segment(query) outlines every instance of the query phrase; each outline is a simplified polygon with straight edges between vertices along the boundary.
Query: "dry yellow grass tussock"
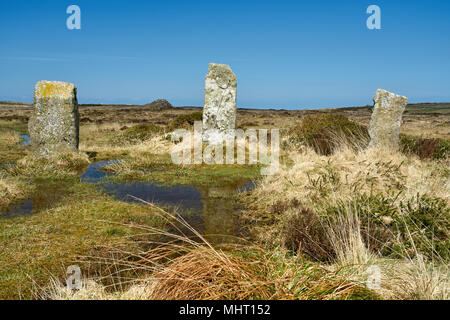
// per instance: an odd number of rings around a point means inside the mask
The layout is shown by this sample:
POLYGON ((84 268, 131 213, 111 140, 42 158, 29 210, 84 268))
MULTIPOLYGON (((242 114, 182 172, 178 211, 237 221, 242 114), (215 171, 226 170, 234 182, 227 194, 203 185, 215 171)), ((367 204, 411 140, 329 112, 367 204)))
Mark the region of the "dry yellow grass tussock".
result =
POLYGON ((108 300, 219 300, 272 299, 317 299, 321 300, 338 299, 347 299, 362 289, 360 283, 349 280, 336 272, 310 264, 304 264, 281 257, 267 256, 263 254, 254 259, 248 260, 206 247, 191 250, 166 264, 158 264, 161 256, 134 264, 123 264, 128 268, 143 269, 149 271, 148 275, 126 280, 119 286, 124 289, 113 292, 101 284, 101 280, 84 279, 81 290, 71 291, 58 281, 54 280, 40 297, 44 299, 59 300, 88 300, 93 299, 108 300))
POLYGON ((390 289, 391 297, 395 299, 408 300, 450 300, 450 269, 448 265, 437 265, 431 262, 425 260, 419 255, 416 259, 410 260, 402 264, 397 262, 397 267, 387 277, 385 286, 390 289))
POLYGON ((6 131, 0 133, 0 139, 2 142, 2 144, 9 145, 15 145, 19 144, 19 136, 17 132, 13 131, 6 131))
POLYGON ((37 158, 31 153, 18 161, 16 167, 9 168, 9 172, 14 175, 35 176, 39 175, 44 176, 53 175, 51 176, 66 175, 76 175, 89 165, 90 161, 88 157, 85 153, 79 152, 81 153, 66 153, 57 155, 49 159, 41 159, 37 158))
POLYGON ((330 156, 320 156, 310 149, 306 148, 301 151, 292 152, 288 154, 291 164, 282 166, 278 173, 263 180, 254 192, 254 197, 258 199, 266 199, 268 205, 279 199, 287 200, 297 198, 305 204, 314 207, 323 203, 330 205, 339 200, 349 199, 356 193, 374 194, 378 192, 392 191, 401 193, 400 199, 426 193, 449 200, 450 193, 450 182, 445 171, 445 164, 423 161, 397 153, 390 153, 382 150, 368 149, 357 152, 345 148, 330 156))
POLYGON ((150 139, 137 144, 125 143, 118 145, 112 145, 106 142, 97 144, 96 142, 92 142, 88 141, 80 143, 80 150, 85 151, 94 150, 100 153, 104 152, 107 153, 117 153, 125 151, 130 152, 131 157, 139 157, 142 153, 163 154, 169 153, 172 149, 173 143, 161 136, 159 137, 153 137, 150 139))
POLYGON ((85 279, 80 291, 69 291, 57 280, 52 281, 49 286, 39 297, 46 299, 123 299, 168 300, 186 299, 197 300, 228 299, 237 300, 254 299, 346 299, 361 291, 361 284, 350 281, 335 272, 311 263, 306 263, 290 258, 279 252, 269 252, 259 247, 251 246, 224 245, 219 249, 212 246, 180 217, 175 216, 157 208, 161 215, 176 229, 180 227, 178 223, 187 228, 201 240, 197 241, 183 233, 172 233, 147 226, 140 226, 143 234, 158 234, 174 239, 165 243, 154 242, 155 248, 139 253, 128 253, 120 251, 111 258, 102 258, 99 262, 111 269, 111 275, 97 279, 85 279), (100 283, 111 278, 115 279, 115 286, 122 289, 113 293, 100 283), (131 271, 132 277, 126 275, 131 271))
POLYGON ((17 198, 22 197, 23 193, 24 184, 12 178, 0 177, 0 209, 6 207, 10 204, 10 202, 17 198))

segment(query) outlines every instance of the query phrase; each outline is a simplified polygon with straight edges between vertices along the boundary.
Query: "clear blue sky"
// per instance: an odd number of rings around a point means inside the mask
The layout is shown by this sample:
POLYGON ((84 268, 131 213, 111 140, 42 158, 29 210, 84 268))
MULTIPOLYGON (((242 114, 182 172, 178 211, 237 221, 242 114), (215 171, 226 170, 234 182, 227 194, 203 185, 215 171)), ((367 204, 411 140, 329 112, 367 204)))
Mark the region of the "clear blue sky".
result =
POLYGON ((34 84, 40 80, 55 80, 72 82, 77 84, 79 103, 146 103, 158 98, 164 98, 178 106, 203 104, 203 88, 209 62, 229 64, 238 78, 238 107, 273 108, 333 107, 372 104, 371 97, 379 87, 410 97, 410 102, 435 102, 450 101, 450 0, 379 0, 249 1, 209 1, 79 0, 24 0, 1 1, 0 6, 0 100, 32 101, 34 84), (71 30, 66 29, 66 8, 73 3, 81 7, 82 14, 82 30, 71 30), (368 30, 366 8, 372 4, 380 5, 382 14, 382 30, 368 30))

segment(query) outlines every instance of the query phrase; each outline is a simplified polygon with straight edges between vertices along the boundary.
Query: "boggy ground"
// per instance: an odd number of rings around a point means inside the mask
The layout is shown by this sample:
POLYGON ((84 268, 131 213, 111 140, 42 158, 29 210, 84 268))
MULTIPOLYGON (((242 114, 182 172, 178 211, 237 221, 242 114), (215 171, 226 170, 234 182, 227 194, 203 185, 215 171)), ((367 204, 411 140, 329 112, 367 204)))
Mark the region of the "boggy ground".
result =
POLYGON ((369 107, 319 110, 239 110, 237 126, 243 128, 281 128, 282 143, 281 170, 274 176, 260 177, 260 166, 174 165, 170 157, 171 143, 165 135, 175 128, 188 127, 199 118, 201 109, 188 107, 154 111, 150 108, 135 106, 81 106, 80 155, 63 155, 49 163, 34 160, 26 146, 20 146, 19 136, 27 132, 26 122, 31 111, 30 105, 0 104, 0 212, 31 198, 36 209, 31 216, 0 220, 0 298, 101 299, 364 299, 448 299, 449 277, 449 187, 448 148, 450 109, 448 104, 408 105, 402 130, 402 152, 395 154, 366 149, 367 139, 365 129, 370 119, 369 107), (222 202, 235 201, 245 237, 238 241, 224 237, 221 243, 211 244, 193 229, 183 236, 174 231, 186 222, 173 214, 171 208, 160 208, 151 204, 125 203, 107 194, 95 185, 83 183, 79 176, 90 162, 121 159, 121 162, 105 167, 114 182, 145 181, 210 188, 237 185, 250 180, 257 184, 252 191, 222 196, 222 202), (66 267, 79 263, 85 277, 82 290, 72 293, 63 289, 66 267), (381 287, 367 288, 366 281, 374 273, 370 266, 377 266, 381 273, 381 287))
MULTIPOLYGON (((154 111, 150 106, 120 105, 80 105, 81 124, 103 124, 114 123, 124 125, 144 123, 151 123, 162 126, 167 125, 175 118, 181 114, 187 114, 202 111, 197 107, 183 107, 154 111)), ((302 117, 309 114, 324 113, 339 114, 364 125, 369 124, 371 114, 369 106, 333 109, 307 110, 272 110, 250 109, 238 109, 237 118, 237 127, 244 128, 285 128, 292 127, 302 117)), ((432 138, 450 138, 450 103, 423 103, 408 105, 404 115, 404 123, 401 133, 432 138)), ((11 121, 15 120, 26 124, 33 106, 29 104, 0 102, 0 120, 11 121)))

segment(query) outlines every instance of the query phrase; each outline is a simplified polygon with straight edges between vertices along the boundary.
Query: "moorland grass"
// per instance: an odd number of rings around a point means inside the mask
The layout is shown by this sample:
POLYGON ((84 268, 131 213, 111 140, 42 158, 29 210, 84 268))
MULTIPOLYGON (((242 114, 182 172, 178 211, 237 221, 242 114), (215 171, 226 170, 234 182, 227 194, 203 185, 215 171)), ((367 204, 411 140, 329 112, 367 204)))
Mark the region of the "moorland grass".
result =
MULTIPOLYGON (((114 272, 107 277, 115 277, 120 284, 120 290, 108 291, 109 287, 101 284, 106 279, 86 279, 81 290, 74 292, 67 291, 60 282, 54 281, 40 294, 43 299, 126 299, 157 300, 197 300, 230 299, 234 300, 253 299, 318 299, 322 300, 337 299, 379 299, 378 294, 365 288, 361 283, 350 281, 337 271, 333 271, 307 261, 266 250, 255 245, 225 245, 215 248, 180 218, 159 209, 159 213, 170 223, 178 222, 186 227, 199 237, 200 241, 195 241, 188 235, 171 234, 156 228, 142 227, 143 232, 163 234, 173 240, 160 245, 153 249, 131 254, 121 259, 98 259, 99 263, 108 265, 114 272), (123 269, 144 271, 139 277, 125 278, 116 277, 123 269)), ((121 250, 119 256, 125 256, 121 250)))
POLYGON ((355 145, 356 148, 361 146, 362 144, 367 145, 369 140, 367 128, 357 123, 350 120, 344 116, 333 114, 311 114, 302 118, 299 124, 291 128, 288 132, 290 144, 296 144, 305 145, 314 149, 318 154, 329 155, 335 151, 342 143, 349 145, 355 145))
MULTIPOLYGON (((57 172, 52 183, 65 182, 62 196, 57 198, 54 204, 31 217, 0 221, 0 244, 4 249, 0 255, 0 297, 18 297, 17 286, 25 298, 38 291, 40 298, 95 299, 259 299, 448 299, 448 233, 449 171, 445 158, 424 160, 411 152, 389 153, 382 150, 365 150, 365 135, 358 135, 361 127, 342 118, 326 117, 331 123, 326 135, 317 128, 319 138, 290 140, 286 135, 281 161, 281 169, 276 175, 261 178, 257 166, 173 166, 169 153, 173 145, 162 135, 141 136, 143 126, 124 123, 89 124, 81 127, 81 151, 90 155, 90 161, 121 159, 122 163, 107 167, 120 180, 160 181, 169 184, 190 184, 217 185, 243 178, 258 180, 256 190, 240 195, 250 236, 244 245, 225 245, 214 247, 205 241, 198 243, 187 237, 175 236, 174 241, 149 249, 154 243, 147 237, 162 234, 167 237, 167 215, 161 220, 161 209, 118 202, 87 185, 78 182, 77 164, 88 162, 87 156, 61 159, 49 165, 27 158, 19 162, 16 169, 6 171, 0 181, 12 198, 26 196, 20 193, 22 179, 47 180, 57 172), (83 262, 90 266, 101 265, 112 274, 87 278, 80 292, 68 292, 60 282, 69 263, 81 256, 88 256, 83 262), (372 265, 379 265, 383 274, 382 287, 374 292, 365 287, 367 268, 372 265), (132 136, 118 144, 113 143, 120 134, 132 136), (30 279, 36 280, 39 289, 32 291, 30 279), (50 288, 42 290, 53 276, 59 280, 51 281, 50 288)), ((286 113, 297 137, 306 133, 296 126, 314 127, 307 118, 298 123, 289 112, 267 112, 268 119, 252 114, 254 125, 260 125, 266 120, 277 124, 283 119, 280 115, 286 113)), ((189 126, 190 117, 182 123, 189 126)))
MULTIPOLYGON (((76 178, 69 178, 64 180, 65 187, 59 199, 46 208, 29 217, 10 219, 0 219, 0 299, 31 299, 36 287, 45 286, 53 274, 64 275, 67 267, 79 261, 81 257, 99 253, 107 246, 120 247, 124 245, 131 251, 139 246, 137 242, 128 241, 127 235, 139 232, 133 229, 133 224, 146 225, 162 227, 164 222, 152 213, 152 209, 134 204, 128 204, 117 201, 96 190, 95 186, 79 183, 76 178), (127 223, 127 227, 118 227, 117 223, 127 223)), ((85 274, 90 270, 82 269, 85 274)), ((62 182, 59 178, 56 183, 62 182)))
POLYGON ((26 154, 26 147, 20 145, 20 141, 19 136, 27 133, 27 126, 21 122, 13 121, 0 121, 0 169, 2 165, 14 164, 26 154))
POLYGON ((422 159, 445 160, 450 157, 450 140, 446 139, 438 138, 428 139, 409 135, 401 134, 400 137, 400 148, 403 153, 408 154, 415 155, 422 159))
MULTIPOLYGON (((248 245, 213 247, 206 243, 196 243, 189 239, 175 239, 186 243, 169 243, 155 250, 141 252, 137 263, 129 264, 129 260, 109 261, 105 263, 146 270, 147 274, 125 281, 129 286, 110 294, 98 281, 88 280, 81 292, 69 294, 54 283, 45 297, 77 299, 92 295, 107 299, 252 299, 448 299, 448 208, 449 170, 444 161, 424 161, 409 153, 394 153, 373 149, 365 149, 367 142, 363 129, 346 119, 326 116, 325 122, 331 122, 325 136, 317 128, 320 138, 285 140, 281 170, 273 176, 262 178, 252 193, 242 195, 248 229, 251 235, 248 245), (381 288, 374 292, 365 287, 368 269, 372 264, 381 267, 383 280, 381 288), (167 260, 168 256, 177 258, 167 260)), ((162 152, 157 167, 165 169, 152 176, 147 173, 141 174, 139 178, 159 179, 184 183, 181 176, 187 176, 186 182, 214 179, 215 166, 171 168, 162 152)), ((135 157, 111 169, 118 174, 130 179, 140 168, 150 169, 154 155, 140 153, 141 158, 135 157)), ((299 127, 290 132, 298 137, 305 132, 299 127)), ((242 175, 233 166, 228 175, 242 175)), ((318 117, 303 118, 303 127, 308 120, 314 121, 318 117)))

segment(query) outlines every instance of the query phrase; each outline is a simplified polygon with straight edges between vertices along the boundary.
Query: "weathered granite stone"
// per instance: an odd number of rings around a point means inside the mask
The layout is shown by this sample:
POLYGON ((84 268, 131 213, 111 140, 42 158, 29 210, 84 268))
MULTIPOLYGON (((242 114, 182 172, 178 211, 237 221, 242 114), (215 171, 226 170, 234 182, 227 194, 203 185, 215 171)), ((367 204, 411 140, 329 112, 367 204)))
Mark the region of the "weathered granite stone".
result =
POLYGON ((28 124, 31 141, 31 145, 36 156, 47 158, 61 153, 78 151, 79 139, 79 117, 76 88, 72 83, 41 81, 36 85, 34 93, 34 109, 28 124))
POLYGON ((374 101, 374 107, 370 123, 369 134, 371 138, 370 147, 375 147, 384 148, 393 151, 398 151, 399 147, 399 136, 402 123, 402 116, 408 101, 406 97, 394 94, 382 89, 378 89, 373 99, 374 101))
POLYGON ((203 114, 203 140, 212 143, 221 143, 225 138, 234 137, 234 132, 236 120, 236 107, 237 85, 237 81, 236 77, 228 65, 211 63, 209 66, 209 71, 206 77, 205 84, 205 96, 203 114))

